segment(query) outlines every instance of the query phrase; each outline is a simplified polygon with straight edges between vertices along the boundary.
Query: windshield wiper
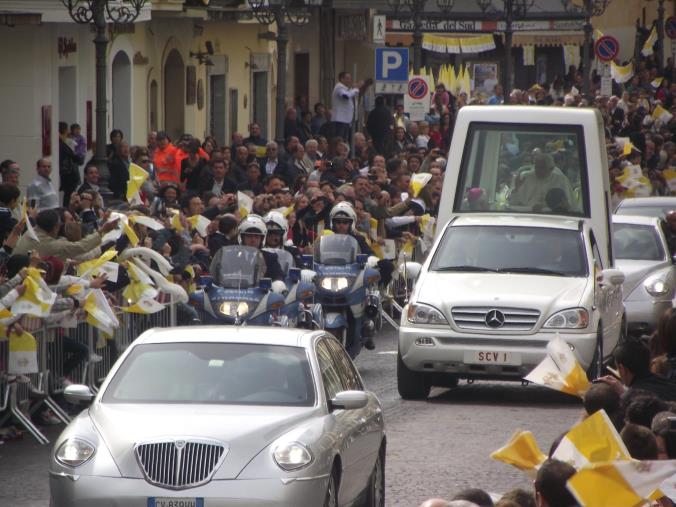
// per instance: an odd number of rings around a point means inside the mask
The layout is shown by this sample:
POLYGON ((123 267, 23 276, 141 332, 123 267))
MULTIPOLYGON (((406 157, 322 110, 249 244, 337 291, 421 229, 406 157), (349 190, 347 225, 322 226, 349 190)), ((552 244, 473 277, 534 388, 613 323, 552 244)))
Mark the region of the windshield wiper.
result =
POLYGON ((433 270, 436 271, 447 271, 470 272, 498 272, 499 270, 491 268, 477 266, 463 265, 458 266, 450 266, 438 267, 433 270))
POLYGON ((540 268, 534 267, 510 267, 506 268, 502 268, 498 271, 502 272, 525 273, 539 274, 555 276, 568 276, 568 274, 558 271, 540 268))

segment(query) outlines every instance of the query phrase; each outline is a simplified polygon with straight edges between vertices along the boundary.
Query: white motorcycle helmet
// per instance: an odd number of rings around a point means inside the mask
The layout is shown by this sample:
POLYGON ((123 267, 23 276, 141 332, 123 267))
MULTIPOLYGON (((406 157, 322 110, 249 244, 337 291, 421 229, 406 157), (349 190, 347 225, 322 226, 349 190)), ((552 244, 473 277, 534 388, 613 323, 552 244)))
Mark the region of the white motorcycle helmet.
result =
POLYGON ((239 244, 242 244, 242 234, 260 235, 262 237, 261 246, 262 248, 264 246, 267 233, 267 228, 262 218, 258 215, 250 214, 239 223, 238 228, 238 240, 239 244))
POLYGON ((265 215, 263 219, 268 229, 281 229, 283 238, 284 239, 286 238, 288 231, 288 223, 287 219, 283 215, 283 214, 277 211, 270 211, 265 215))
POLYGON ((342 201, 333 207, 330 213, 330 218, 333 229, 333 223, 336 218, 348 219, 351 221, 350 228, 351 233, 355 233, 356 229, 357 216, 356 212, 353 207, 350 203, 346 201, 342 201))

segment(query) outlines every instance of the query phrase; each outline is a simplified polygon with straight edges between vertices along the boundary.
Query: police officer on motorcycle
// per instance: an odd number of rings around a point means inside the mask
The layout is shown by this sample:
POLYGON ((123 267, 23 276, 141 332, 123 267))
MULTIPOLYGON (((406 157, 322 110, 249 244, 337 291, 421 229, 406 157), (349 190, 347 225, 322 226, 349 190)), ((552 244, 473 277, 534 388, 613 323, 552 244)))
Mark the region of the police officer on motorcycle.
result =
POLYGON ((290 267, 301 267, 302 263, 300 251, 295 246, 284 244, 288 233, 288 222, 282 213, 275 211, 270 211, 263 218, 267 228, 267 233, 265 246, 274 249, 282 249, 288 252, 293 258, 294 265, 290 267))
MULTIPOLYGON (((329 213, 332 231, 336 234, 343 234, 352 236, 357 241, 359 248, 361 254, 374 255, 373 251, 366 242, 365 238, 356 232, 357 215, 352 205, 346 201, 342 201, 334 206, 329 213)), ((357 343, 362 340, 361 321, 354 326, 354 339, 357 343)), ((366 349, 371 350, 375 349, 375 343, 371 335, 362 343, 366 349)))
MULTIPOLYGON (((282 289, 278 282, 284 283, 285 276, 274 253, 268 252, 262 249, 267 233, 267 228, 262 218, 258 215, 250 214, 246 218, 242 219, 238 226, 238 241, 240 245, 259 249, 265 262, 265 272, 264 277, 273 280, 273 291, 278 292, 285 290, 286 286, 282 289)), ((211 273, 219 273, 220 255, 224 249, 220 249, 216 254, 212 262, 211 273)))

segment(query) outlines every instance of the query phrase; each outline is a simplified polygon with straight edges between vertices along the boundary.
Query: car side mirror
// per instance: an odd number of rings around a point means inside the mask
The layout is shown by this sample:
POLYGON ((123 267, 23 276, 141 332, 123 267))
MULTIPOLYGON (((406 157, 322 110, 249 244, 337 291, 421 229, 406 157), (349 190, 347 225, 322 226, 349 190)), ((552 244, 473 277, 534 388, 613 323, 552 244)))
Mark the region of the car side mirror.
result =
POLYGON ((348 410, 360 409, 366 406, 368 402, 368 397, 367 393, 363 391, 350 390, 348 391, 343 391, 338 393, 329 402, 331 410, 341 409, 348 410))
POLYGON ((73 384, 65 387, 63 394, 66 401, 74 404, 87 403, 91 403, 95 396, 91 390, 88 385, 73 384))
POLYGON ((404 273, 408 279, 415 280, 419 275, 423 266, 419 263, 411 261, 407 261, 399 268, 399 272, 403 277, 404 273))
POLYGON ((616 286, 621 285, 625 280, 625 274, 619 269, 610 268, 602 271, 601 275, 601 279, 602 283, 609 284, 616 286))

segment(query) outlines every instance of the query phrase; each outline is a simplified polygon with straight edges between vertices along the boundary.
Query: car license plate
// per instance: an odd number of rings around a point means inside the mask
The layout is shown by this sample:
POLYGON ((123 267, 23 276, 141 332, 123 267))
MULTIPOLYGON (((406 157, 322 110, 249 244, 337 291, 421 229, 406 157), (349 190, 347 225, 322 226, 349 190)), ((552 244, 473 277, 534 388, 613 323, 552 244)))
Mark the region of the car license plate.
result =
POLYGON ((147 507, 204 507, 204 498, 166 497, 148 497, 147 507))
POLYGON ((508 365, 521 365, 521 359, 520 354, 512 352, 502 351, 497 351, 483 350, 481 351, 468 351, 464 353, 464 362, 467 364, 485 364, 508 365))

